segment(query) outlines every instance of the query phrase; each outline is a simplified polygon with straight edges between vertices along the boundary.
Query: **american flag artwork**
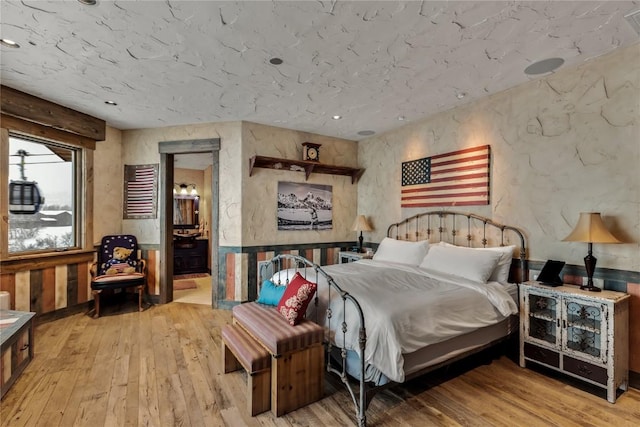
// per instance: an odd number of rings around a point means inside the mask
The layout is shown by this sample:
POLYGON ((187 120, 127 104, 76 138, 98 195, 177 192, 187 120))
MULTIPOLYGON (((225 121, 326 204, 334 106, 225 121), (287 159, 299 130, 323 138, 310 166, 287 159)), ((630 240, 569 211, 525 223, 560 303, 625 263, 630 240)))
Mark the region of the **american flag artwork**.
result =
POLYGON ((150 165, 125 165, 125 184, 124 219, 141 219, 156 218, 157 202, 157 187, 158 165, 154 164, 150 165))
POLYGON ((401 207, 405 208, 418 207, 455 206, 485 205, 490 203, 490 145, 483 145, 402 163, 402 176, 401 207))

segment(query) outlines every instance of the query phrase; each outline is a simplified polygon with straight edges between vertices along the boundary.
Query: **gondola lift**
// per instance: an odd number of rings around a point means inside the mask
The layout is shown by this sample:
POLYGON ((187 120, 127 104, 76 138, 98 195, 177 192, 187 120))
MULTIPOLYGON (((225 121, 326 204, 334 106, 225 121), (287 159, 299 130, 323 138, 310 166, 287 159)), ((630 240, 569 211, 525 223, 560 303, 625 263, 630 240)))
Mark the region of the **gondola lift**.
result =
POLYGON ((10 213, 19 214, 34 214, 38 212, 44 203, 44 198, 41 194, 36 181, 27 181, 25 174, 25 159, 29 154, 24 150, 18 150, 17 156, 21 157, 20 164, 19 163, 21 180, 11 180, 9 184, 9 209, 10 213))

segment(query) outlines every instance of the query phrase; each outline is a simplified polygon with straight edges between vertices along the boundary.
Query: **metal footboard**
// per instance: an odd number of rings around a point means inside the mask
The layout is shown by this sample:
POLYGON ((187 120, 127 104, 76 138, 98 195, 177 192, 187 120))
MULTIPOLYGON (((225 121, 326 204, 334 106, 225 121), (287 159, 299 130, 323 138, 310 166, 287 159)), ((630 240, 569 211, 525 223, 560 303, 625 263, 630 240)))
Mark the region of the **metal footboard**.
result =
POLYGON ((315 295, 314 301, 315 309, 315 322, 325 327, 325 351, 326 371, 337 376, 347 389, 354 404, 356 417, 359 426, 366 427, 366 409, 368 405, 367 392, 365 381, 365 360, 364 355, 367 337, 364 316, 360 305, 354 297, 339 286, 329 274, 316 264, 305 258, 297 255, 283 254, 276 256, 261 266, 260 276, 264 279, 271 277, 279 284, 288 284, 297 271, 308 280, 318 284, 318 290, 315 295), (332 364, 332 350, 336 347, 332 338, 332 334, 343 333, 343 343, 346 342, 346 335, 349 328, 345 318, 348 306, 355 309, 360 319, 360 326, 358 332, 358 343, 361 355, 360 364, 359 386, 356 391, 350 382, 347 372, 347 349, 339 348, 340 360, 337 367, 332 364), (320 313, 319 304, 320 286, 324 286, 317 280, 321 275, 326 280, 328 296, 326 315, 326 324, 320 316, 324 317, 326 313, 320 313), (341 298, 343 311, 342 319, 335 319, 331 309, 329 303, 336 295, 341 298))

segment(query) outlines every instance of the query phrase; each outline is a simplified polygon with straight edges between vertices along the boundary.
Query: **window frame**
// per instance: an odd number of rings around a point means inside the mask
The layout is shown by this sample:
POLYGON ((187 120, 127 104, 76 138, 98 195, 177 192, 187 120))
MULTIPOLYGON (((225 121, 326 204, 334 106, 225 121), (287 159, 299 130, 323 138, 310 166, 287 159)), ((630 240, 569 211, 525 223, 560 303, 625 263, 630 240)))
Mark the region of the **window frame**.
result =
POLYGON ((0 127, 0 163, 3 167, 0 179, 7 184, 2 186, 0 193, 0 268, 6 272, 22 268, 24 263, 32 265, 34 261, 50 259, 94 251, 92 242, 93 232, 93 153, 95 149, 95 141, 44 126, 9 118, 3 115, 2 129, 0 127), (39 141, 49 141, 78 149, 77 154, 79 158, 74 169, 74 178, 77 191, 74 200, 76 211, 74 221, 77 233, 76 240, 76 246, 67 250, 49 250, 9 253, 8 248, 8 235, 9 231, 8 220, 8 187, 9 177, 8 166, 10 161, 9 144, 9 134, 39 141))
MULTIPOLYGON (((79 220, 81 208, 82 198, 78 195, 82 194, 85 184, 82 179, 82 167, 84 155, 83 150, 75 146, 58 141, 52 141, 48 139, 38 138, 18 132, 13 131, 9 131, 9 139, 13 138, 36 144, 40 144, 46 147, 53 146, 57 146, 66 150, 72 151, 72 184, 73 190, 72 207, 73 219, 72 223, 73 245, 65 248, 50 248, 12 252, 8 250, 9 257, 24 255, 48 254, 52 252, 69 251, 77 250, 82 248, 82 243, 81 239, 82 233, 82 221, 79 220)), ((9 164, 11 161, 11 152, 9 152, 9 164)))

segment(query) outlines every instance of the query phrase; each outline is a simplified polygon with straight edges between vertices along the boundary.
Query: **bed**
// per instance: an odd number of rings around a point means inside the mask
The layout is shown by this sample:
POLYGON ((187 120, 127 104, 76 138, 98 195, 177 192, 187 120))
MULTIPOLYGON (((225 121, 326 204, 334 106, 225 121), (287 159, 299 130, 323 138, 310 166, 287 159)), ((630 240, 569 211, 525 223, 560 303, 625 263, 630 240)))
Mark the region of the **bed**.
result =
POLYGON ((327 371, 336 375, 346 387, 354 403, 358 425, 366 426, 366 408, 377 391, 392 385, 401 383, 494 345, 508 338, 518 330, 517 284, 526 278, 526 245, 523 233, 515 227, 501 224, 474 214, 451 211, 431 211, 418 214, 389 226, 386 238, 381 242, 373 259, 321 267, 302 257, 286 254, 276 256, 267 265, 267 271, 262 271, 262 277, 270 277, 274 283, 287 284, 297 272, 319 287, 305 315, 325 327, 327 371))

